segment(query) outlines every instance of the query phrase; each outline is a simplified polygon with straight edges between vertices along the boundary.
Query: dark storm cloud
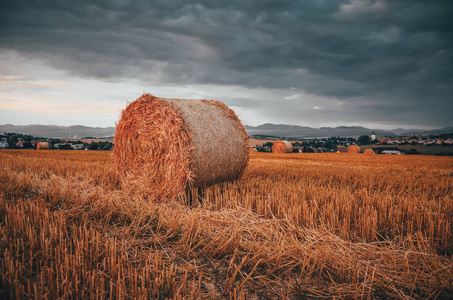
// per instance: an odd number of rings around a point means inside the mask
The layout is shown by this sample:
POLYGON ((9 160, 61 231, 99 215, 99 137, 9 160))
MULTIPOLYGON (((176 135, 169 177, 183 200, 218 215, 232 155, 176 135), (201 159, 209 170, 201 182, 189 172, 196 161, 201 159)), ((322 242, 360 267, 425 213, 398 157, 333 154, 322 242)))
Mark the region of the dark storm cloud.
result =
MULTIPOLYGON (((253 88, 296 89, 324 97, 332 97, 346 104, 340 107, 333 105, 315 111, 322 117, 354 116, 358 120, 416 123, 421 121, 425 125, 451 125, 452 98, 453 36, 453 5, 451 1, 387 1, 381 0, 321 1, 201 1, 194 3, 179 1, 8 1, 3 0, 0 5, 0 46, 4 49, 14 49, 25 55, 44 59, 57 68, 66 70, 83 77, 113 78, 134 77, 150 83, 235 85, 253 88)), ((302 111, 305 106, 303 98, 291 102, 290 109, 281 112, 294 120, 299 116, 311 113, 302 111)), ((259 102, 245 101, 244 107, 259 105, 262 111, 272 112, 282 99, 267 98, 259 102)), ((235 105, 239 106, 242 99, 229 99, 235 105)))

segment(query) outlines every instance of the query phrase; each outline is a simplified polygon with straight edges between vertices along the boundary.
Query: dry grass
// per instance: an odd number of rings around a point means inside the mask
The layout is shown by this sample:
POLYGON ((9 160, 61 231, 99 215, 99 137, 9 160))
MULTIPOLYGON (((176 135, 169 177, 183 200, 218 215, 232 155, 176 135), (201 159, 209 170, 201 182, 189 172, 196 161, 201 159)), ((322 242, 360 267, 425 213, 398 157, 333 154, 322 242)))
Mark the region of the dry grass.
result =
POLYGON ((192 190, 186 204, 166 204, 149 202, 122 190, 111 152, 2 150, 0 156, 0 298, 13 299, 80 298, 197 299, 201 298, 262 299, 346 298, 403 299, 450 298, 452 293, 453 215, 453 159, 448 157, 355 155, 321 154, 252 154, 248 169, 240 180, 214 185, 203 191, 192 190))

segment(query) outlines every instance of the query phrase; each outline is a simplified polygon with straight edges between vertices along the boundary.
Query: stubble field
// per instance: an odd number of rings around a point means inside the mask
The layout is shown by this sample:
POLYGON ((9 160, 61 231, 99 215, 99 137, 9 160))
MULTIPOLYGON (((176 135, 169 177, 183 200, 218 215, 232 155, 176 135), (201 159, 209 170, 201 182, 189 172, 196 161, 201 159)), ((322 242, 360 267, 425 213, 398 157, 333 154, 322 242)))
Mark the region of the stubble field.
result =
POLYGON ((0 298, 23 299, 67 298, 94 299, 122 298, 153 299, 302 299, 306 298, 449 299, 453 293, 453 157, 329 154, 251 154, 250 163, 241 180, 211 186, 202 191, 190 191, 189 196, 177 203, 151 203, 122 190, 111 152, 1 150, 0 155, 0 298))

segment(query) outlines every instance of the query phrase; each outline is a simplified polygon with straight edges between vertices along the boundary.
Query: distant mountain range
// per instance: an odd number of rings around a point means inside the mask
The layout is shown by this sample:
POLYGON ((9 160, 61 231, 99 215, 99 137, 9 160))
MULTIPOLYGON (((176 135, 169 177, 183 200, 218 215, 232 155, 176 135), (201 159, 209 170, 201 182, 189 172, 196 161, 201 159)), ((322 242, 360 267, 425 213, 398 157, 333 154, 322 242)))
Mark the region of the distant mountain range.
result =
POLYGON ((80 139, 85 137, 89 137, 104 138, 113 137, 115 132, 115 127, 108 127, 104 128, 98 127, 91 127, 79 125, 67 126, 45 125, 21 125, 19 126, 8 124, 4 125, 0 125, 0 134, 7 133, 19 133, 36 137, 56 138, 65 139, 80 139))
POLYGON ((250 136, 257 135, 261 135, 283 137, 297 137, 301 138, 308 137, 352 136, 369 135, 374 131, 377 136, 395 137, 398 136, 444 134, 453 133, 453 127, 447 127, 440 129, 433 130, 415 129, 405 129, 399 128, 392 130, 372 129, 359 126, 350 126, 328 127, 315 128, 303 126, 278 124, 272 124, 269 123, 261 125, 255 127, 246 125, 245 128, 250 136))
MULTIPOLYGON (((399 136, 444 134, 453 133, 453 127, 447 127, 440 129, 433 130, 415 129, 405 129, 399 128, 392 130, 371 129, 360 126, 350 126, 328 127, 315 128, 303 126, 265 123, 256 127, 245 125, 246 130, 250 136, 257 135, 300 138, 308 137, 352 136, 369 135, 374 131, 377 136, 381 136, 394 137, 399 136)), ((108 127, 104 128, 98 127, 91 127, 79 125, 69 126, 43 125, 23 125, 19 126, 8 124, 4 125, 0 125, 0 134, 7 133, 18 133, 40 137, 68 139, 79 139, 87 137, 106 138, 114 136, 115 131, 115 127, 108 127)))

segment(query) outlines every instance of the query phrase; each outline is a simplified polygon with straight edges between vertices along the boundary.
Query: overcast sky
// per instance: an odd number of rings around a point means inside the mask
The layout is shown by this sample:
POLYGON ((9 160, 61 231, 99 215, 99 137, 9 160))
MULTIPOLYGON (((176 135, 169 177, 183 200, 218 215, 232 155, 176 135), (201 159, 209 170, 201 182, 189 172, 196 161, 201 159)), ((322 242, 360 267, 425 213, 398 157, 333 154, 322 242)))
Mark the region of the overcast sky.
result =
POLYGON ((163 97, 215 99, 225 103, 235 110, 245 124, 280 123, 315 127, 349 125, 388 129, 399 127, 408 128, 438 128, 453 125, 453 1, 357 0, 332 1, 325 0, 189 1, 159 0, 128 1, 124 0, 80 1, 0 0, 0 124, 37 124, 114 126, 122 108, 145 92, 163 97))

